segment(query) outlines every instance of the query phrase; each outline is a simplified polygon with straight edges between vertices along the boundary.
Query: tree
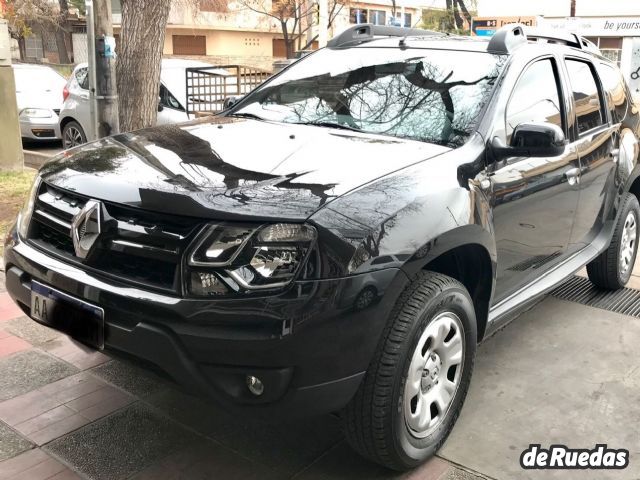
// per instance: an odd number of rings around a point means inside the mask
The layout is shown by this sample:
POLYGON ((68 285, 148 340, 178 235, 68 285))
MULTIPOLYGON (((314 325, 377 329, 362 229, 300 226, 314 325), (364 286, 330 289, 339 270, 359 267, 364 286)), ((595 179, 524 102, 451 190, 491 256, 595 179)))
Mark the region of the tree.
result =
POLYGON ((59 57, 59 63, 66 64, 71 63, 68 53, 71 44, 70 27, 68 20, 69 10, 67 0, 58 0, 59 6, 59 18, 56 30, 56 41, 59 57))
POLYGON ((423 27, 432 30, 447 32, 464 33, 469 33, 465 28, 465 23, 470 26, 472 17, 472 12, 476 10, 477 4, 477 0, 446 0, 446 9, 428 8, 423 10, 423 27))
POLYGON ((119 119, 121 131, 130 131, 154 125, 156 121, 160 80, 160 72, 166 25, 172 5, 178 5, 185 8, 191 8, 195 16, 201 3, 206 2, 209 6, 213 3, 218 3, 220 8, 226 7, 226 0, 121 0, 122 18, 119 49, 116 66, 119 101, 119 119))
MULTIPOLYGON (((296 42, 300 42, 302 38, 313 26, 313 21, 308 20, 316 18, 319 7, 317 0, 241 0, 242 5, 255 12, 269 17, 277 21, 282 32, 285 45, 287 58, 293 58, 296 42)), ((345 5, 346 1, 338 0, 329 0, 329 12, 327 29, 331 28, 335 19, 345 5)), ((317 34, 309 40, 300 50, 308 49, 317 38, 317 34)))
POLYGON ((25 43, 25 38, 32 35, 34 28, 40 30, 49 27, 58 28, 59 17, 54 4, 47 0, 6 0, 1 17, 7 19, 10 36, 18 41, 22 58, 26 58, 25 43))

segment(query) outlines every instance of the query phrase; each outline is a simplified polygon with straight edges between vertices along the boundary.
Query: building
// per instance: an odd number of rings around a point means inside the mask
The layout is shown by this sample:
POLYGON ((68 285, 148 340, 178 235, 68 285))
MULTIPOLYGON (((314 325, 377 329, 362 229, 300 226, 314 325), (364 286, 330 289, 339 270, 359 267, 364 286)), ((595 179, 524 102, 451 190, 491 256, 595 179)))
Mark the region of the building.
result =
POLYGON ((586 37, 598 46, 604 55, 619 65, 632 91, 640 94, 640 3, 636 1, 624 0, 575 0, 575 17, 571 17, 571 0, 540 0, 536 2, 514 2, 510 0, 478 0, 478 15, 482 17, 519 15, 526 16, 537 16, 537 26, 547 30, 561 32, 572 32, 586 37))
MULTIPOLYGON (((258 67, 270 70, 275 59, 286 58, 286 48, 280 23, 277 19, 251 9, 242 1, 229 1, 225 11, 217 11, 214 2, 201 1, 198 13, 177 1, 170 13, 164 41, 163 55, 205 59, 216 64, 240 64, 258 67)), ((415 0, 407 0, 403 3, 398 2, 394 13, 391 0, 371 0, 348 3, 341 0, 329 0, 329 9, 334 12, 333 26, 329 33, 329 37, 353 24, 367 22, 382 25, 400 25, 413 26, 421 22, 421 10, 415 0)), ((301 21, 303 31, 295 45, 295 50, 302 49, 318 34, 314 28, 309 38, 306 32, 306 17, 301 21)), ((114 32, 117 37, 120 30, 121 18, 121 9, 118 1, 113 0, 113 12, 114 32)), ((272 7, 271 0, 259 0, 251 3, 256 9, 269 12, 272 7)), ((311 41, 310 48, 317 48, 317 41, 311 41)))

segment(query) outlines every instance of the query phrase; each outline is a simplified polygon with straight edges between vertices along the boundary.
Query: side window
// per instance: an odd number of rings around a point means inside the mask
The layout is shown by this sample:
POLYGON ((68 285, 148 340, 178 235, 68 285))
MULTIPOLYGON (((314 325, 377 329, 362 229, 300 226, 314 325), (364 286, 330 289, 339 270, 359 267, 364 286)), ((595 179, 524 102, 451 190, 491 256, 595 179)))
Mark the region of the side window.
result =
POLYGON ((509 101, 506 112, 506 129, 507 143, 509 143, 513 131, 518 124, 533 122, 547 122, 557 125, 565 131, 556 71, 555 62, 551 59, 544 59, 536 62, 528 67, 519 79, 509 101))
POLYGON ((622 121, 626 116, 628 108, 628 102, 627 93, 623 77, 620 71, 609 64, 598 63, 597 68, 604 90, 608 96, 609 109, 614 123, 622 121))
POLYGON ((185 111, 184 110, 178 101, 168 90, 162 83, 160 86, 160 94, 159 92, 160 99, 160 103, 162 106, 181 111, 185 111))
POLYGON ((574 101, 577 120, 578 133, 581 134, 604 124, 602 112, 602 103, 592 68, 589 63, 583 61, 567 59, 566 63, 574 101))
POLYGON ((82 68, 77 70, 75 74, 77 82, 82 89, 88 90, 89 88, 88 69, 86 68, 82 68))

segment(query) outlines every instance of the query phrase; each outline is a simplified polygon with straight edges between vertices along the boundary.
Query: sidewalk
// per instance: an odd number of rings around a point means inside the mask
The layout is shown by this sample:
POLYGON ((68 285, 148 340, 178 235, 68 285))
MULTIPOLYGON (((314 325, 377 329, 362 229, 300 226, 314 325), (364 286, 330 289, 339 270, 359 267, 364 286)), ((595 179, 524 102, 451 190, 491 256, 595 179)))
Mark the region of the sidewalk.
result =
POLYGON ((480 346, 473 382, 462 416, 440 455, 410 474, 398 475, 366 462, 348 448, 340 431, 338 418, 329 416, 273 425, 244 422, 203 401, 180 392, 160 378, 127 364, 88 350, 56 332, 26 319, 4 292, 4 278, 0 272, 0 479, 156 479, 160 478, 219 479, 385 479, 442 480, 581 478, 640 478, 638 420, 640 416, 640 358, 636 353, 640 337, 640 323, 637 319, 549 297, 480 346), (531 443, 563 443, 574 448, 591 448, 597 443, 607 443, 613 448, 627 448, 631 453, 631 464, 625 471, 525 471, 519 468, 519 455, 531 443))

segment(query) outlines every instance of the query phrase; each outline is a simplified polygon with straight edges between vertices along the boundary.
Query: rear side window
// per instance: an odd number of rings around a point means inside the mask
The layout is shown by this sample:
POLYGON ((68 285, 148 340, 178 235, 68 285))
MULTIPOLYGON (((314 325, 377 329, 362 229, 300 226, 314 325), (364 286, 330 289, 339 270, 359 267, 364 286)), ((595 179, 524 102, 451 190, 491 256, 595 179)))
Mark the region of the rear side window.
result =
POLYGON ((506 127, 507 141, 509 142, 513 131, 518 124, 536 122, 545 122, 555 124, 564 130, 563 119, 555 64, 552 59, 545 59, 536 62, 529 66, 519 79, 508 104, 506 115, 506 127))
POLYGON ((566 63, 574 101, 577 120, 578 133, 581 134, 605 124, 602 113, 602 104, 597 84, 590 64, 582 61, 567 59, 566 63))
POLYGON ((80 68, 75 72, 76 79, 79 85, 82 89, 88 90, 89 88, 88 69, 86 68, 80 68))
POLYGON ((614 124, 620 122, 626 117, 628 107, 628 99, 624 81, 621 72, 617 69, 610 65, 599 63, 597 68, 604 90, 608 97, 608 102, 614 124))

